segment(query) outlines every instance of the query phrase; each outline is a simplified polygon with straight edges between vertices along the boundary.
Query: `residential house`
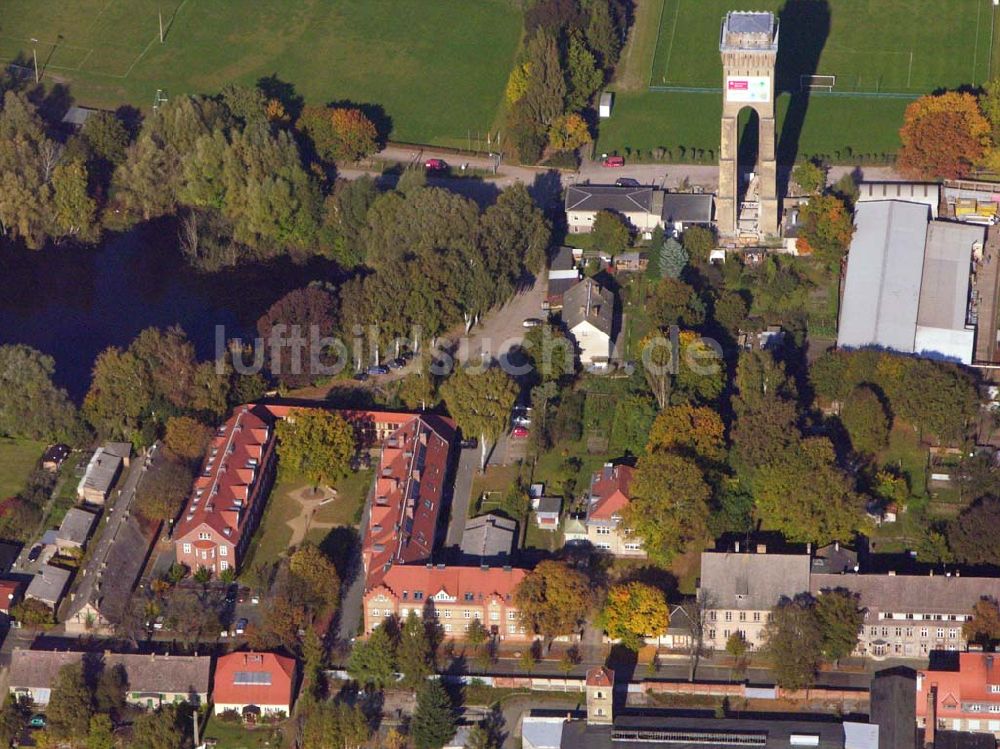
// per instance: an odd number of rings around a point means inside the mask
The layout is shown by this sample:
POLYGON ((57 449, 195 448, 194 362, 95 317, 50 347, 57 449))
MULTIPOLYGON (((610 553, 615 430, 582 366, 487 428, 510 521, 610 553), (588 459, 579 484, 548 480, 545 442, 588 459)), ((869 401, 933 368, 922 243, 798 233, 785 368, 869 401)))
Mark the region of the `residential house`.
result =
POLYGON ((216 715, 233 710, 250 721, 263 716, 291 715, 296 679, 296 663, 294 659, 268 652, 251 652, 231 653, 217 658, 212 696, 216 715))
POLYGON ((424 565, 393 565, 375 586, 369 588, 364 595, 364 622, 366 635, 389 617, 406 618, 411 611, 420 616, 435 616, 442 627, 445 637, 463 638, 472 619, 478 619, 498 639, 530 640, 532 636, 526 632, 519 619, 517 609, 513 602, 513 591, 526 575, 524 570, 507 567, 460 567, 428 564, 424 565))
POLYGON ((4 579, 0 581, 0 613, 6 616, 10 615, 11 608, 18 603, 24 591, 24 584, 18 580, 4 579))
POLYGON ((564 293, 562 317, 565 326, 575 342, 581 364, 588 368, 604 368, 609 365, 612 352, 612 337, 615 299, 612 292, 603 288, 591 278, 585 278, 564 293))
POLYGON ((272 420, 266 409, 245 405, 240 407, 216 430, 184 511, 173 532, 177 561, 193 570, 203 567, 217 575, 229 569, 238 570, 250 541, 259 523, 276 471, 275 439, 272 420))
POLYGON ((509 563, 514 548, 517 529, 517 521, 491 513, 470 519, 466 523, 460 547, 465 563, 493 566, 501 566, 509 563))
POLYGON ((1000 654, 968 652, 958 654, 958 670, 922 670, 917 673, 915 706, 917 725, 924 728, 988 733, 1000 740, 1000 654))
POLYGON ((124 669, 128 686, 125 696, 128 703, 153 710, 163 705, 186 702, 197 706, 208 702, 212 658, 208 656, 140 654, 81 652, 58 650, 31 650, 16 648, 12 651, 8 684, 10 693, 16 697, 29 697, 36 706, 45 706, 49 702, 53 686, 61 669, 68 665, 82 663, 86 673, 96 674, 114 668, 124 669))
POLYGON ((634 471, 630 466, 607 463, 592 476, 588 500, 587 513, 584 521, 587 539, 594 548, 618 556, 645 557, 646 553, 641 540, 622 524, 623 511, 629 503, 630 489, 634 471))
POLYGON ((650 187, 644 187, 584 184, 570 186, 566 192, 565 208, 569 227, 571 232, 590 232, 598 211, 608 211, 622 215, 637 232, 650 232, 657 228, 679 233, 683 232, 686 226, 694 224, 709 225, 712 220, 713 198, 712 194, 696 193, 673 193, 650 187))
POLYGON ((546 295, 546 299, 543 303, 543 309, 550 309, 557 310, 562 308, 564 293, 578 282, 581 276, 577 260, 574 255, 572 248, 563 246, 559 248, 556 254, 551 260, 548 272, 548 281, 546 295))
POLYGON ((679 234, 683 233, 686 227, 692 225, 710 225, 713 217, 713 198, 712 194, 696 193, 664 193, 662 198, 661 217, 661 224, 664 229, 679 234))
POLYGON ((857 552, 843 545, 839 541, 824 546, 817 549, 812 559, 811 566, 811 573, 815 574, 820 573, 836 574, 855 573, 859 572, 859 562, 857 552))
POLYGON ((127 467, 127 462, 131 453, 131 446, 127 443, 117 443, 109 442, 97 449, 89 461, 84 475, 78 484, 77 495, 79 500, 97 505, 103 505, 109 494, 123 467, 127 467))
POLYGON ((55 611, 65 592, 72 575, 71 571, 45 563, 32 578, 25 593, 25 598, 38 600, 46 604, 55 611))
POLYGON ((57 472, 70 453, 72 449, 67 445, 59 443, 49 446, 43 454, 41 461, 42 468, 51 472, 57 472))
POLYGON ((98 515, 86 510, 74 507, 68 510, 56 534, 56 545, 60 552, 76 549, 83 551, 92 532, 98 515))
POLYGON ((369 520, 362 546, 362 555, 367 587, 377 585, 382 576, 395 564, 423 563, 430 560, 436 541, 440 513, 444 502, 451 447, 455 432, 454 422, 440 416, 411 416, 410 420, 387 437, 382 446, 369 520))
POLYGON ((974 605, 983 595, 1000 600, 1000 578, 967 576, 956 573, 923 575, 898 575, 891 572, 887 574, 812 574, 810 581, 810 593, 821 596, 826 590, 841 589, 856 595, 864 618, 856 653, 877 659, 889 657, 898 658, 925 658, 934 650, 963 651, 967 644, 962 631, 963 623, 969 619, 974 605))
POLYGON ((763 644, 763 632, 771 610, 783 597, 789 599, 810 591, 810 557, 806 554, 767 553, 766 545, 758 544, 754 553, 743 549, 738 542, 733 552, 704 551, 701 556, 701 576, 697 594, 699 602, 705 613, 704 647, 722 650, 733 633, 740 632, 751 648, 756 649, 763 644))
POLYGON ((557 530, 559 526, 562 503, 561 497, 545 496, 533 501, 533 507, 536 525, 539 529, 552 531, 557 530))

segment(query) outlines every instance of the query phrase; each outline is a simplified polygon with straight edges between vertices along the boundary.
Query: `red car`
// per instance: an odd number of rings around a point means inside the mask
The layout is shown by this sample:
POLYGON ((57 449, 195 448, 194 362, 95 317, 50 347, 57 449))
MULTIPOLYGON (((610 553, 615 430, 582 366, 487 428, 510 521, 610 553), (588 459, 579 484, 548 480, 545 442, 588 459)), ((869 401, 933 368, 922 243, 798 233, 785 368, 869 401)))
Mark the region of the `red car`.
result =
POLYGON ((609 156, 604 159, 603 164, 604 167, 613 168, 619 168, 624 166, 625 162, 624 157, 620 156, 609 156))
POLYGON ((429 171, 442 171, 447 169, 447 165, 444 160, 436 158, 430 158, 425 163, 425 168, 429 171))
POLYGON ((527 428, 519 426, 512 429, 511 433, 511 437, 517 439, 522 439, 527 438, 529 433, 527 428))

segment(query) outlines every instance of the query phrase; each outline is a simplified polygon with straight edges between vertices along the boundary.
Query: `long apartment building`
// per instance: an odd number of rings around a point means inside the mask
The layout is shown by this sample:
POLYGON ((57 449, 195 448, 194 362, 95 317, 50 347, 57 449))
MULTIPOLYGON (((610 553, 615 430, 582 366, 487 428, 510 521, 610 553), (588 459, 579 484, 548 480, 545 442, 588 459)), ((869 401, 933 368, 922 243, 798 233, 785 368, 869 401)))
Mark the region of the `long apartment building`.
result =
POLYGON ((259 523, 276 471, 275 439, 272 419, 268 409, 246 404, 236 409, 214 434, 182 516, 174 531, 177 561, 194 570, 206 568, 215 574, 238 569, 244 557, 249 543, 259 523))
POLYGON ((962 632, 963 623, 970 618, 973 606, 983 595, 1000 600, 1000 578, 970 577, 956 573, 919 575, 861 574, 849 569, 839 573, 819 572, 810 554, 775 554, 760 545, 753 549, 703 553, 698 595, 705 611, 705 646, 722 650, 731 635, 739 630, 753 649, 764 645, 764 630, 770 611, 781 599, 803 594, 819 597, 832 590, 843 590, 855 595, 864 616, 856 654, 876 658, 925 658, 934 650, 963 651, 967 644, 962 632))
POLYGON ((421 564, 430 560, 434 549, 441 509, 445 499, 445 483, 447 478, 451 445, 456 430, 452 421, 438 416, 411 416, 408 421, 387 436, 382 445, 368 524, 364 534, 362 556, 368 589, 377 584, 394 565, 421 564))

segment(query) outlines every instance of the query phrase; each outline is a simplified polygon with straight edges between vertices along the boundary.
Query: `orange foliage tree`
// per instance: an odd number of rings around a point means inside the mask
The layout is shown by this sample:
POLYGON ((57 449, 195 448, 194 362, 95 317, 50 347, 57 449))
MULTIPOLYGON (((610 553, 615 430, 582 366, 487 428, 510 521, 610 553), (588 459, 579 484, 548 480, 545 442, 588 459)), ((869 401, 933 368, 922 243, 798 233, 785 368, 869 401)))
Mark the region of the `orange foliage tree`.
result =
POLYGON ((969 93, 947 92, 943 94, 924 96, 911 103, 906 110, 900 136, 902 143, 897 162, 898 169, 906 176, 913 179, 958 178, 967 176, 974 165, 980 162, 989 143, 990 125, 982 113, 975 97, 969 93))
POLYGON ((821 259, 829 263, 838 263, 852 240, 854 230, 853 219, 845 203, 834 195, 820 195, 811 197, 800 209, 801 233, 797 243, 797 249, 802 254, 811 254, 815 252, 821 259))
POLYGON ((317 155, 324 160, 339 162, 355 161, 374 152, 377 147, 378 134, 375 126, 361 110, 347 107, 329 108, 307 106, 303 110, 297 123, 298 129, 310 138, 317 155))

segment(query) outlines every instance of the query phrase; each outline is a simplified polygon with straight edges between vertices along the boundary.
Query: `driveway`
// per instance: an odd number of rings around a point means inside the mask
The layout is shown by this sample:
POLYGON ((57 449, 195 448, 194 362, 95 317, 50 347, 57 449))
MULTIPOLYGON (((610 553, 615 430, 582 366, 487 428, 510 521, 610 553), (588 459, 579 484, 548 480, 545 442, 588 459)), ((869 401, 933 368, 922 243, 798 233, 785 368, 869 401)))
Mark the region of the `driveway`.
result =
POLYGON ((468 516, 473 479, 479 467, 480 448, 460 449, 452 493, 451 510, 450 518, 445 545, 447 549, 457 549, 461 544, 464 533, 464 527, 468 516))
POLYGON ((524 319, 545 317, 542 311, 542 303, 545 297, 547 282, 544 278, 538 278, 520 290, 503 306, 488 313, 469 333, 459 338, 456 356, 459 361, 475 361, 483 357, 498 358, 523 340, 526 330, 523 325, 524 319))

